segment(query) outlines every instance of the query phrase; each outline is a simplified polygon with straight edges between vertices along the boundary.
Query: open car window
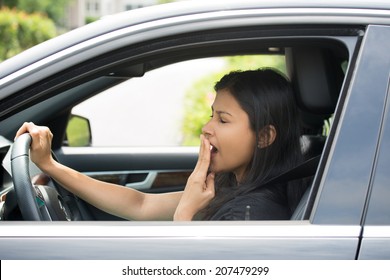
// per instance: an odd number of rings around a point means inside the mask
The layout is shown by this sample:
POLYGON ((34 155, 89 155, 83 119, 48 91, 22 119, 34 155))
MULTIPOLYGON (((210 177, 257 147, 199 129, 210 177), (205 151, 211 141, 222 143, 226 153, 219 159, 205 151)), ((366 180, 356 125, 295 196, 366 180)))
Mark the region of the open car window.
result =
MULTIPOLYGON (((230 56, 205 58, 185 61, 161 67, 146 73, 141 77, 135 77, 108 89, 74 107, 71 111, 73 115, 82 116, 89 120, 91 133, 91 147, 131 147, 198 146, 202 127, 209 119, 211 112, 211 106, 215 96, 214 87, 215 82, 230 71, 240 71, 265 67, 277 69, 282 72, 286 72, 284 55, 267 55, 230 56)), ((82 143, 69 141, 68 146, 82 146, 82 143)), ((78 137, 69 130, 68 140, 78 137)), ((75 134, 81 133, 82 128, 73 128, 75 134)))

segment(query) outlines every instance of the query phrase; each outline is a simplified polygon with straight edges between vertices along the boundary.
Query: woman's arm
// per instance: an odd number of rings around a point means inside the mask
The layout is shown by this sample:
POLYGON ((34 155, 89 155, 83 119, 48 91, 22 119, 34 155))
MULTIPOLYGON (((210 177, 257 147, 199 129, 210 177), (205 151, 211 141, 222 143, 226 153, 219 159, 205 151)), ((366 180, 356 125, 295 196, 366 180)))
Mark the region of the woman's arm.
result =
POLYGON ((43 127, 37 126, 32 123, 24 123, 17 133, 16 137, 27 132, 31 135, 32 139, 30 150, 31 160, 44 172, 55 180, 61 185, 68 190, 89 203, 102 210, 117 216, 133 220, 172 220, 177 206, 182 196, 182 192, 169 193, 163 194, 147 194, 125 187, 96 180, 61 164, 54 160, 51 155, 51 142, 53 135, 47 127, 43 127))
POLYGON ((57 162, 53 161, 52 163, 45 166, 42 170, 63 186, 68 190, 87 202, 104 211, 123 218, 131 220, 172 220, 176 208, 181 197, 181 192, 161 194, 146 194, 133 189, 113 184, 107 183, 94 179, 76 171, 57 162))

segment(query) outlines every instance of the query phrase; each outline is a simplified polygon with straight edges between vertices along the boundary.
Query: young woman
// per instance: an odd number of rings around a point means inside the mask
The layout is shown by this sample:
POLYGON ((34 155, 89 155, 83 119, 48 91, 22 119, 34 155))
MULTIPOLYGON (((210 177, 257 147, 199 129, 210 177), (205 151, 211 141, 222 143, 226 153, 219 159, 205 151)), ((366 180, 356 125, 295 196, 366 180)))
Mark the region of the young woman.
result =
POLYGON ((191 220, 195 219, 214 220, 277 219, 289 219, 293 209, 303 190, 301 184, 266 184, 273 177, 297 165, 302 159, 299 139, 300 129, 296 106, 289 82, 280 74, 271 69, 240 72, 233 72, 223 77, 214 87, 217 93, 212 108, 212 115, 209 122, 203 127, 198 161, 194 170, 188 180, 184 191, 164 194, 147 194, 128 188, 95 180, 65 166, 55 161, 51 155, 51 146, 52 134, 48 128, 37 126, 32 123, 24 123, 15 136, 28 132, 32 136, 31 159, 43 171, 64 187, 86 201, 107 212, 130 220, 191 220))

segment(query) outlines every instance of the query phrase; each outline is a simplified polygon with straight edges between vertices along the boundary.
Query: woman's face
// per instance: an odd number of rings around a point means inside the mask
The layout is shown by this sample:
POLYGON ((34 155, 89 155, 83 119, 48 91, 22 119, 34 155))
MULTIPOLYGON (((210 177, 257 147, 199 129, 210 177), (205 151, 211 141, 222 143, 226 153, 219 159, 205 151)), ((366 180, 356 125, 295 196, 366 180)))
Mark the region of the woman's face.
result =
POLYGON ((203 133, 213 147, 211 150, 211 157, 210 170, 215 173, 224 172, 234 172, 239 183, 245 174, 246 169, 252 158, 257 145, 256 140, 256 136, 250 125, 249 119, 247 114, 229 91, 225 89, 218 91, 212 107, 212 116, 209 122, 203 128, 203 133))

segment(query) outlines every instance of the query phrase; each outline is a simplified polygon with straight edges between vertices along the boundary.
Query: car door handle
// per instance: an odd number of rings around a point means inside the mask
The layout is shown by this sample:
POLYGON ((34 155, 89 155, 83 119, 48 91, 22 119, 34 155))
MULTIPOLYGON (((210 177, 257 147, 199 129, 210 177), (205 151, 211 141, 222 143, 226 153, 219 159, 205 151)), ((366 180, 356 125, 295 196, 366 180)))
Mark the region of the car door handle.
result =
POLYGON ((158 173, 151 171, 153 172, 149 172, 144 180, 139 182, 134 182, 126 183, 125 185, 126 187, 135 189, 140 190, 147 190, 151 188, 156 178, 158 173))

